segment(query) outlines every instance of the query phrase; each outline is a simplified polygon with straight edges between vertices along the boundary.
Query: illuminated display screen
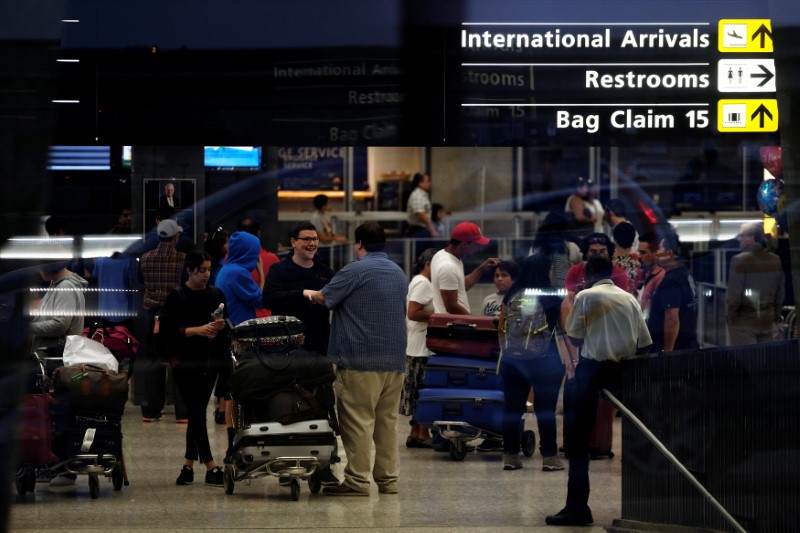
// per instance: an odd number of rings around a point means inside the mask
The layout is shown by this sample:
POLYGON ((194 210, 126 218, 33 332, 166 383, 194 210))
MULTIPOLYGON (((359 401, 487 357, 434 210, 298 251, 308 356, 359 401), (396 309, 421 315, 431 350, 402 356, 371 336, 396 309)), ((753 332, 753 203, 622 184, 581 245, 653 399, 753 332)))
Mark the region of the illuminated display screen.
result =
POLYGON ((261 162, 261 148, 249 146, 206 146, 204 149, 204 167, 211 168, 221 170, 259 169, 261 162))
POLYGON ((95 171, 110 170, 111 166, 110 161, 110 146, 51 146, 49 150, 48 161, 48 170, 63 171, 95 171))

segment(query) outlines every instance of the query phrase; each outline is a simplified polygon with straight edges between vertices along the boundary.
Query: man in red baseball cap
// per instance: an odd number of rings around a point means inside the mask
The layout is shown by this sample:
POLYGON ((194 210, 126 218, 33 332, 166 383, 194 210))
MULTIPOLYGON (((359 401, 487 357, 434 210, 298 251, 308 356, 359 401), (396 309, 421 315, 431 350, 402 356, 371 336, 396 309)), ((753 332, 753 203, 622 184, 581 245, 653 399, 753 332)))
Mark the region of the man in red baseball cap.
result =
POLYGON ((491 241, 482 234, 480 228, 472 222, 461 222, 452 229, 450 242, 447 247, 435 254, 431 262, 431 280, 433 287, 434 313, 471 314, 470 308, 466 292, 475 285, 485 270, 493 268, 501 261, 497 258, 489 258, 469 274, 465 276, 462 260, 474 254, 491 241))

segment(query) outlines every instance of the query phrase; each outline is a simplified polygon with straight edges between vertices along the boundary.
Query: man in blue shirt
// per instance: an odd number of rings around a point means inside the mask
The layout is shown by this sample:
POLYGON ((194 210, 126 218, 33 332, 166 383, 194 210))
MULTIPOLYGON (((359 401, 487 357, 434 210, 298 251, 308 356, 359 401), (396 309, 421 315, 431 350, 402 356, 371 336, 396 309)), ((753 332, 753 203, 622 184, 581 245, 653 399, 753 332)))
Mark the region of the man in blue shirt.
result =
POLYGON ((340 270, 322 290, 311 292, 308 299, 334 310, 327 359, 337 366, 335 387, 342 441, 348 458, 344 480, 341 485, 324 487, 324 494, 338 496, 369 496, 370 472, 381 493, 397 494, 398 464, 396 426, 405 365, 406 343, 405 305, 408 281, 402 269, 389 259, 384 249, 386 239, 384 229, 376 222, 367 222, 356 228, 354 243, 358 259, 340 270), (374 466, 371 466, 371 450, 373 441, 376 449, 374 466))

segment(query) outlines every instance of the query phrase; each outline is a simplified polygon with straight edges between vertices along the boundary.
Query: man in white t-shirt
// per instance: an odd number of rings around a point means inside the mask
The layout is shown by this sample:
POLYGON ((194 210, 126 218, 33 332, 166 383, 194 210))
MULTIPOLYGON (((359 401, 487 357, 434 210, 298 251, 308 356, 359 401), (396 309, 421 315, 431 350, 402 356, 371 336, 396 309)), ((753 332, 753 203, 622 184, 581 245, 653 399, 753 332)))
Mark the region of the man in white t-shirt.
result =
POLYGON ((454 227, 451 233, 451 240, 447 247, 435 254, 431 263, 431 280, 433 287, 433 299, 435 313, 463 314, 471 314, 470 308, 467 296, 467 291, 474 286, 486 270, 497 266, 501 261, 497 258, 490 258, 486 260, 469 274, 465 275, 462 260, 474 254, 491 241, 482 235, 479 227, 471 222, 461 222, 454 227))

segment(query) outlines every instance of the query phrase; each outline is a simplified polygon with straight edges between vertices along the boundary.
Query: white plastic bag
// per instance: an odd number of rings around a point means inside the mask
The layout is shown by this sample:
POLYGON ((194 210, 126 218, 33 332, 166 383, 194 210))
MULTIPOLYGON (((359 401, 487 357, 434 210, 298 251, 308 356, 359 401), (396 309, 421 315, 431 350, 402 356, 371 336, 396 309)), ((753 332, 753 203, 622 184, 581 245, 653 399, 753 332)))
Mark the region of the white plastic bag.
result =
POLYGON ((67 335, 63 355, 63 360, 64 366, 75 366, 83 364, 87 364, 114 372, 118 372, 118 361, 108 349, 102 344, 98 342, 80 335, 67 335))

